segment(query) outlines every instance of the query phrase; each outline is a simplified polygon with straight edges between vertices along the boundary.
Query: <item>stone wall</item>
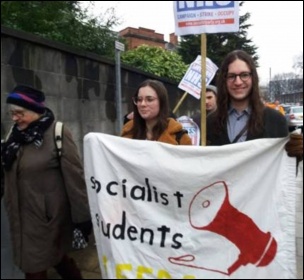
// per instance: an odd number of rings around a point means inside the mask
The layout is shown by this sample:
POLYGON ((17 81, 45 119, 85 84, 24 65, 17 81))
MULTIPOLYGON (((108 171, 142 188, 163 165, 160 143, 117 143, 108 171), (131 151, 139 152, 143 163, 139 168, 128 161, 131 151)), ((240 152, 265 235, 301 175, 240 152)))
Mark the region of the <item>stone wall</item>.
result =
MULTIPOLYGON (((12 123, 5 106, 6 94, 13 89, 16 84, 27 84, 42 90, 46 95, 46 104, 54 112, 57 119, 63 121, 71 130, 80 151, 82 151, 82 143, 84 135, 90 132, 101 132, 115 135, 116 110, 115 103, 115 61, 109 60, 95 54, 79 50, 63 44, 45 39, 31 34, 1 27, 1 122, 6 132, 12 123)), ((132 107, 131 99, 138 85, 147 78, 158 79, 163 81, 168 91, 172 110, 181 98, 183 92, 177 88, 177 84, 121 64, 122 106, 122 115, 126 114, 132 107)), ((199 106, 199 102, 190 95, 176 114, 181 115, 187 111, 194 112, 194 104, 199 106)))

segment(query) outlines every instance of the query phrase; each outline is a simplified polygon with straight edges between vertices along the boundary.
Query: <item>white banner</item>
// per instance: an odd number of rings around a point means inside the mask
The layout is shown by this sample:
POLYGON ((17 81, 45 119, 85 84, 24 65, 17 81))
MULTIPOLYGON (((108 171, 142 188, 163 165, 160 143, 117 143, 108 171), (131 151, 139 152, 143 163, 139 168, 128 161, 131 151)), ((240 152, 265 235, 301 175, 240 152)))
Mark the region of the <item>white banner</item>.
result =
POLYGON ((239 31, 239 6, 238 1, 173 1, 174 5, 175 30, 175 34, 180 36, 184 35, 195 34, 209 33, 230 32, 235 32, 239 31))
MULTIPOLYGON (((195 61, 191 63, 188 69, 183 78, 180 82, 178 86, 181 89, 187 92, 196 98, 199 99, 201 98, 201 57, 202 56, 198 55, 195 61)), ((206 58, 206 85, 209 85, 212 80, 218 69, 218 67, 208 58, 206 58)))
POLYGON ((287 156, 284 147, 287 139, 264 139, 217 147, 176 146, 152 141, 135 140, 97 133, 88 133, 84 140, 84 151, 85 173, 99 259, 103 279, 232 279, 295 279, 295 159, 287 156))

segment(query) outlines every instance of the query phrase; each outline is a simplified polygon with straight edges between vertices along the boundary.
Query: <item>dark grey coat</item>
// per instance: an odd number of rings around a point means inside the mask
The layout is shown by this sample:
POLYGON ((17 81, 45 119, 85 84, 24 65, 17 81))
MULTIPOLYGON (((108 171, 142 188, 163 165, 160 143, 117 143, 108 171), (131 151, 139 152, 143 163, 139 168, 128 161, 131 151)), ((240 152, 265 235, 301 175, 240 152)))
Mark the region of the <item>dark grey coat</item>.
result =
MULTIPOLYGON (((285 118, 282 114, 275 110, 267 107, 265 107, 263 112, 264 128, 262 132, 258 135, 253 136, 248 133, 246 141, 251 140, 265 138, 277 138, 286 137, 288 134, 288 128, 287 123, 285 118)), ((215 119, 215 114, 210 114, 207 119, 207 145, 216 146, 222 145, 231 144, 230 140, 228 135, 227 128, 218 135, 213 131, 215 119)))
POLYGON ((15 263, 25 272, 33 273, 45 270, 57 264, 63 256, 71 247, 72 231, 72 222, 77 223, 90 220, 90 215, 82 165, 78 153, 77 148, 68 129, 64 125, 63 138, 63 151, 59 163, 54 140, 54 122, 45 133, 42 146, 38 149, 32 144, 22 146, 10 171, 5 172, 5 188, 4 197, 9 219, 15 263))

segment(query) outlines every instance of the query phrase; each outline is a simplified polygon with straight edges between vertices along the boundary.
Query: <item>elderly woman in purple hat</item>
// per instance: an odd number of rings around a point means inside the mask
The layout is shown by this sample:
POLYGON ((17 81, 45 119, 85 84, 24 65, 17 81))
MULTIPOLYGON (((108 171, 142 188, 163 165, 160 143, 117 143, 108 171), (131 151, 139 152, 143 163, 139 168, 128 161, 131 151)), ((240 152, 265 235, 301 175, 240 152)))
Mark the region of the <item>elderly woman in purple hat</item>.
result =
POLYGON ((82 166, 76 147, 69 130, 64 125, 63 136, 62 156, 58 157, 54 139, 54 128, 55 124, 53 112, 44 105, 45 98, 44 93, 36 89, 26 86, 16 86, 12 92, 8 94, 7 101, 14 124, 1 152, 2 162, 5 172, 4 200, 8 214, 13 248, 14 260, 17 266, 25 273, 26 279, 47 279, 47 268, 54 267, 63 279, 83 279, 73 259, 69 258, 67 254, 71 247, 72 241, 72 233, 75 226, 80 229, 86 238, 91 232, 92 226, 82 166))

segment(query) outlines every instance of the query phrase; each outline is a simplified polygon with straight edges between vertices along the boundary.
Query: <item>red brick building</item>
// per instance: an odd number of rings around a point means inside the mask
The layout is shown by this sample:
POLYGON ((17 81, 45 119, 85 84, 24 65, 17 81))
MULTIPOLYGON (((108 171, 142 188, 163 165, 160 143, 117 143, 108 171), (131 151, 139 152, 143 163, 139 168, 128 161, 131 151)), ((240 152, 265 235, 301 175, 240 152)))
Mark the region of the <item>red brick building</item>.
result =
POLYGON ((145 28, 141 27, 137 28, 127 27, 119 32, 120 36, 126 39, 127 45, 127 49, 130 50, 136 48, 141 45, 145 44, 145 45, 161 47, 165 49, 168 49, 173 50, 177 44, 178 42, 177 36, 173 33, 170 34, 170 42, 166 42, 164 39, 164 34, 156 33, 155 30, 145 28))

